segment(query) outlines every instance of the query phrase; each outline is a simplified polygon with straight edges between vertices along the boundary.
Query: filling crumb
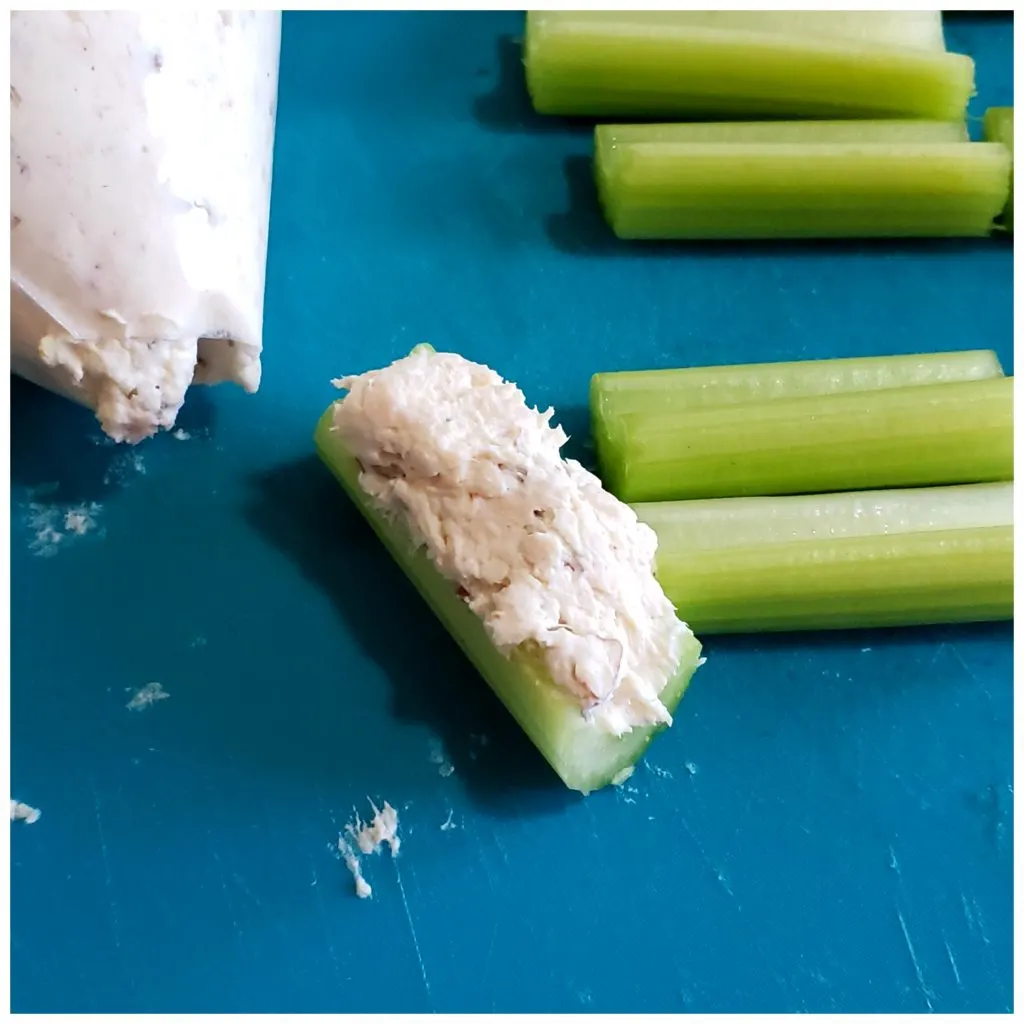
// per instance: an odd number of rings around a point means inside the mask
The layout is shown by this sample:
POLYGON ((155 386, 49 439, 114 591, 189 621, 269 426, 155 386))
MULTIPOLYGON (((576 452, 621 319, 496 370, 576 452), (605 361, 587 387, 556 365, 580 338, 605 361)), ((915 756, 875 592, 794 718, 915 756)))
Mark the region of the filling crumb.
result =
POLYGON ((23 821, 27 824, 32 824, 38 821, 41 816, 41 811, 24 803, 11 799, 10 804, 10 818, 12 822, 18 820, 23 821))
POLYGON ((126 706, 130 710, 141 710, 160 700, 168 699, 171 695, 164 690, 161 684, 157 682, 153 682, 146 685, 136 692, 126 706))
POLYGON ((398 834, 398 813, 386 800, 382 808, 378 808, 370 801, 374 814, 370 822, 364 824, 357 813, 354 822, 345 826, 345 830, 338 840, 338 849, 346 866, 353 877, 356 895, 360 898, 372 897, 372 888, 363 876, 359 857, 356 850, 365 855, 376 854, 386 843, 393 857, 398 853, 401 843, 398 834))

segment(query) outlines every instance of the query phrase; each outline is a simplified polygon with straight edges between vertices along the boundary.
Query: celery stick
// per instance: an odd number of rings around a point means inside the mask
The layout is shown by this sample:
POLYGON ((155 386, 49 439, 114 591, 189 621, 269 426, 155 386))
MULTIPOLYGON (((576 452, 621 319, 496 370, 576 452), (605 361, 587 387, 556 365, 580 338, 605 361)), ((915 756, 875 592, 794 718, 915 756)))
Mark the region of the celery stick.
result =
MULTIPOLYGON (((815 126, 809 124, 797 134, 787 125, 778 142, 744 141, 744 134, 759 139, 767 130, 764 126, 744 133, 709 125, 689 132, 655 127, 646 135, 643 126, 599 126, 595 132, 595 177, 604 215, 617 236, 626 239, 761 239, 847 237, 967 237, 989 235, 1008 198, 1011 163, 1009 152, 1001 144, 925 141, 872 142, 840 141, 831 123, 821 132, 822 141, 787 141, 794 137, 812 138, 815 126), (720 141, 681 141, 687 138, 714 138, 720 141)), ((907 136, 913 140, 923 133, 913 126, 907 136)))
MULTIPOLYGON (((328 409, 317 426, 314 440, 320 456, 438 618, 568 788, 586 793, 607 785, 640 758, 659 728, 637 728, 619 739, 588 724, 571 697, 550 680, 538 661, 525 652, 506 659, 491 643, 480 620, 459 597, 451 583, 442 576, 422 550, 415 548, 403 526, 385 519, 360 488, 358 466, 332 430, 332 409, 328 409)), ((678 671, 660 696, 669 711, 674 712, 700 660, 701 645, 694 637, 686 641, 678 671)))
POLYGON ((628 412, 667 412, 766 400, 984 379, 1003 375, 1002 368, 993 350, 830 359, 641 371, 616 371, 595 374, 591 379, 590 398, 594 437, 600 448, 608 431, 605 421, 628 412))
POLYGON ((876 144, 880 145, 962 143, 971 141, 966 122, 899 119, 876 120, 690 122, 659 124, 612 124, 598 126, 595 131, 597 145, 613 150, 639 143, 655 143, 689 145, 726 144, 876 144))
MULTIPOLYGON (((662 11, 571 11, 572 21, 577 24, 605 24, 612 20, 646 26, 655 30, 666 28, 710 29, 721 31, 768 33, 785 36, 809 36, 942 52, 946 49, 940 11, 697 11, 666 10, 662 11)), ((530 12, 528 18, 539 18, 538 12, 530 12)), ((555 12, 543 12, 548 19, 555 12)), ((570 12, 558 12, 562 19, 570 12)))
POLYGON ((961 120, 974 87, 974 66, 970 57, 944 52, 933 33, 891 33, 870 28, 869 19, 849 15, 848 30, 841 29, 839 19, 826 32, 827 12, 657 12, 531 12, 527 15, 525 53, 527 83, 535 108, 541 113, 590 116, 747 117, 920 117, 938 120, 961 120))
POLYGON ((606 420, 604 442, 598 449, 605 485, 622 500, 631 502, 748 495, 798 493, 1007 480, 1013 478, 1013 378, 1000 378, 754 402, 735 407, 725 405, 678 412, 632 412, 606 420))
POLYGON ((1013 146, 1013 107, 994 107, 987 110, 984 117, 983 128, 985 141, 1001 143, 1006 147, 1010 155, 1011 161, 1010 189, 1007 201, 1000 220, 1000 225, 1012 234, 1013 228, 1013 177, 1012 168, 1013 146))
POLYGON ((723 498, 634 504, 638 517, 652 527, 659 535, 659 563, 685 566, 685 558, 694 551, 823 541, 853 537, 868 537, 923 532, 982 529, 1013 524, 1013 481, 991 483, 787 496, 723 498))
POLYGON ((770 498, 740 498, 636 505, 637 515, 657 532, 659 542, 657 575, 666 593, 692 628, 708 633, 885 626, 1008 619, 1013 617, 1013 560, 1012 483, 939 488, 770 498))

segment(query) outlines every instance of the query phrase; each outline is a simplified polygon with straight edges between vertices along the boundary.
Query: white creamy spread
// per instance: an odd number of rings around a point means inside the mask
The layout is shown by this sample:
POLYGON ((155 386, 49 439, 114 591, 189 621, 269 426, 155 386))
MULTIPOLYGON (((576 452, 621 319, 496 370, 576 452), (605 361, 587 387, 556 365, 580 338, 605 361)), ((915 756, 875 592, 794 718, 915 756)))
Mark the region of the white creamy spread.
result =
POLYGON ((379 852, 383 845, 387 844, 393 857, 398 854, 401 843, 398 833, 398 814, 395 808, 385 801, 383 808, 378 809, 370 800, 374 815, 370 823, 364 823, 356 812, 354 823, 345 826, 345 835, 339 835, 338 850, 353 878, 356 894, 361 898, 372 897, 372 888, 363 875, 358 853, 345 837, 346 834, 361 854, 370 855, 379 852))
POLYGON ((251 392, 259 386, 265 272, 280 33, 280 12, 241 12, 166 8, 142 12, 13 12, 11 24, 11 351, 13 371, 94 408, 106 432, 118 440, 136 441, 173 424, 189 384, 233 380, 251 392))
POLYGON ((456 355, 419 350, 385 368, 334 382, 349 393, 335 405, 333 424, 361 468, 360 484, 382 510, 398 518, 481 619, 494 645, 506 655, 519 647, 539 652, 553 681, 574 696, 587 718, 616 736, 636 727, 672 721, 659 695, 678 667, 682 639, 690 634, 654 577, 656 534, 578 463, 560 457, 567 435, 549 422, 554 412, 528 408, 522 392, 492 370, 456 355))

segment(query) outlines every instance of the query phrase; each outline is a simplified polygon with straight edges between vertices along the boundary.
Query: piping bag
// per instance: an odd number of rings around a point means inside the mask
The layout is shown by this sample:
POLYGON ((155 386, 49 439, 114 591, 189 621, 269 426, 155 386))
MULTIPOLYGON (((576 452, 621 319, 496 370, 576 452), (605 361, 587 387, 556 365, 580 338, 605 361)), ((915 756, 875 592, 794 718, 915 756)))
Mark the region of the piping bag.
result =
POLYGON ((280 41, 280 12, 168 10, 150 12, 12 12, 11 19, 11 371, 91 408, 111 439, 133 443, 172 426, 190 385, 232 381, 252 393, 260 386, 264 291, 280 41))

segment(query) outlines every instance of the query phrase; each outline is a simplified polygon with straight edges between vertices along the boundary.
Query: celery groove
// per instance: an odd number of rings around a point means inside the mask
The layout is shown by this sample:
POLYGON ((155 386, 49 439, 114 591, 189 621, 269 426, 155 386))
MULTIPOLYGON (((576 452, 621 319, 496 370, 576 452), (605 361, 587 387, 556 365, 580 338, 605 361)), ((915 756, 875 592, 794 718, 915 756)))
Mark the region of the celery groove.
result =
POLYGON ((833 122, 814 123, 597 126, 595 133, 595 177, 604 214, 616 235, 625 239, 755 239, 847 237, 932 237, 985 236, 992 231, 1009 195, 1011 162, 1008 150, 998 143, 966 143, 963 124, 876 121, 844 125, 833 122))
POLYGON ((1013 107, 993 107, 986 111, 983 123, 984 138, 988 141, 1004 145, 1009 153, 1011 160, 1010 186, 1008 198, 1000 220, 1000 225, 1012 234, 1013 228, 1013 176, 1012 169, 1013 147, 1013 107))
POLYGON ((635 505, 636 512, 659 536, 657 577, 682 617, 702 633, 745 632, 906 625, 1009 619, 1013 617, 1013 554, 1012 483, 765 498, 732 498, 635 505))
MULTIPOLYGON (((564 783, 571 789, 586 793, 608 784, 640 758, 659 728, 636 728, 619 739, 588 724, 575 701, 548 678, 539 661, 522 652, 507 658, 492 645, 479 618, 462 601, 453 585, 437 570, 423 550, 415 547, 403 526, 387 520, 373 505, 359 485, 359 467, 332 430, 333 412, 329 408, 316 427, 315 442, 319 455, 438 618, 564 783)), ((700 660, 701 644, 694 638, 687 639, 677 673, 668 683, 660 698, 671 713, 675 710, 700 660)))
POLYGON ((749 495, 798 493, 991 481, 1013 479, 1013 378, 995 377, 983 380, 778 399, 677 411, 628 412, 605 420, 603 442, 598 449, 604 483, 621 499, 629 502, 749 495))
POLYGON ((937 120, 962 120, 974 86, 974 63, 968 56, 946 53, 934 11, 901 18, 902 12, 532 12, 527 14, 525 52, 527 84, 535 107, 540 113, 595 116, 678 117, 918 117, 937 120))

